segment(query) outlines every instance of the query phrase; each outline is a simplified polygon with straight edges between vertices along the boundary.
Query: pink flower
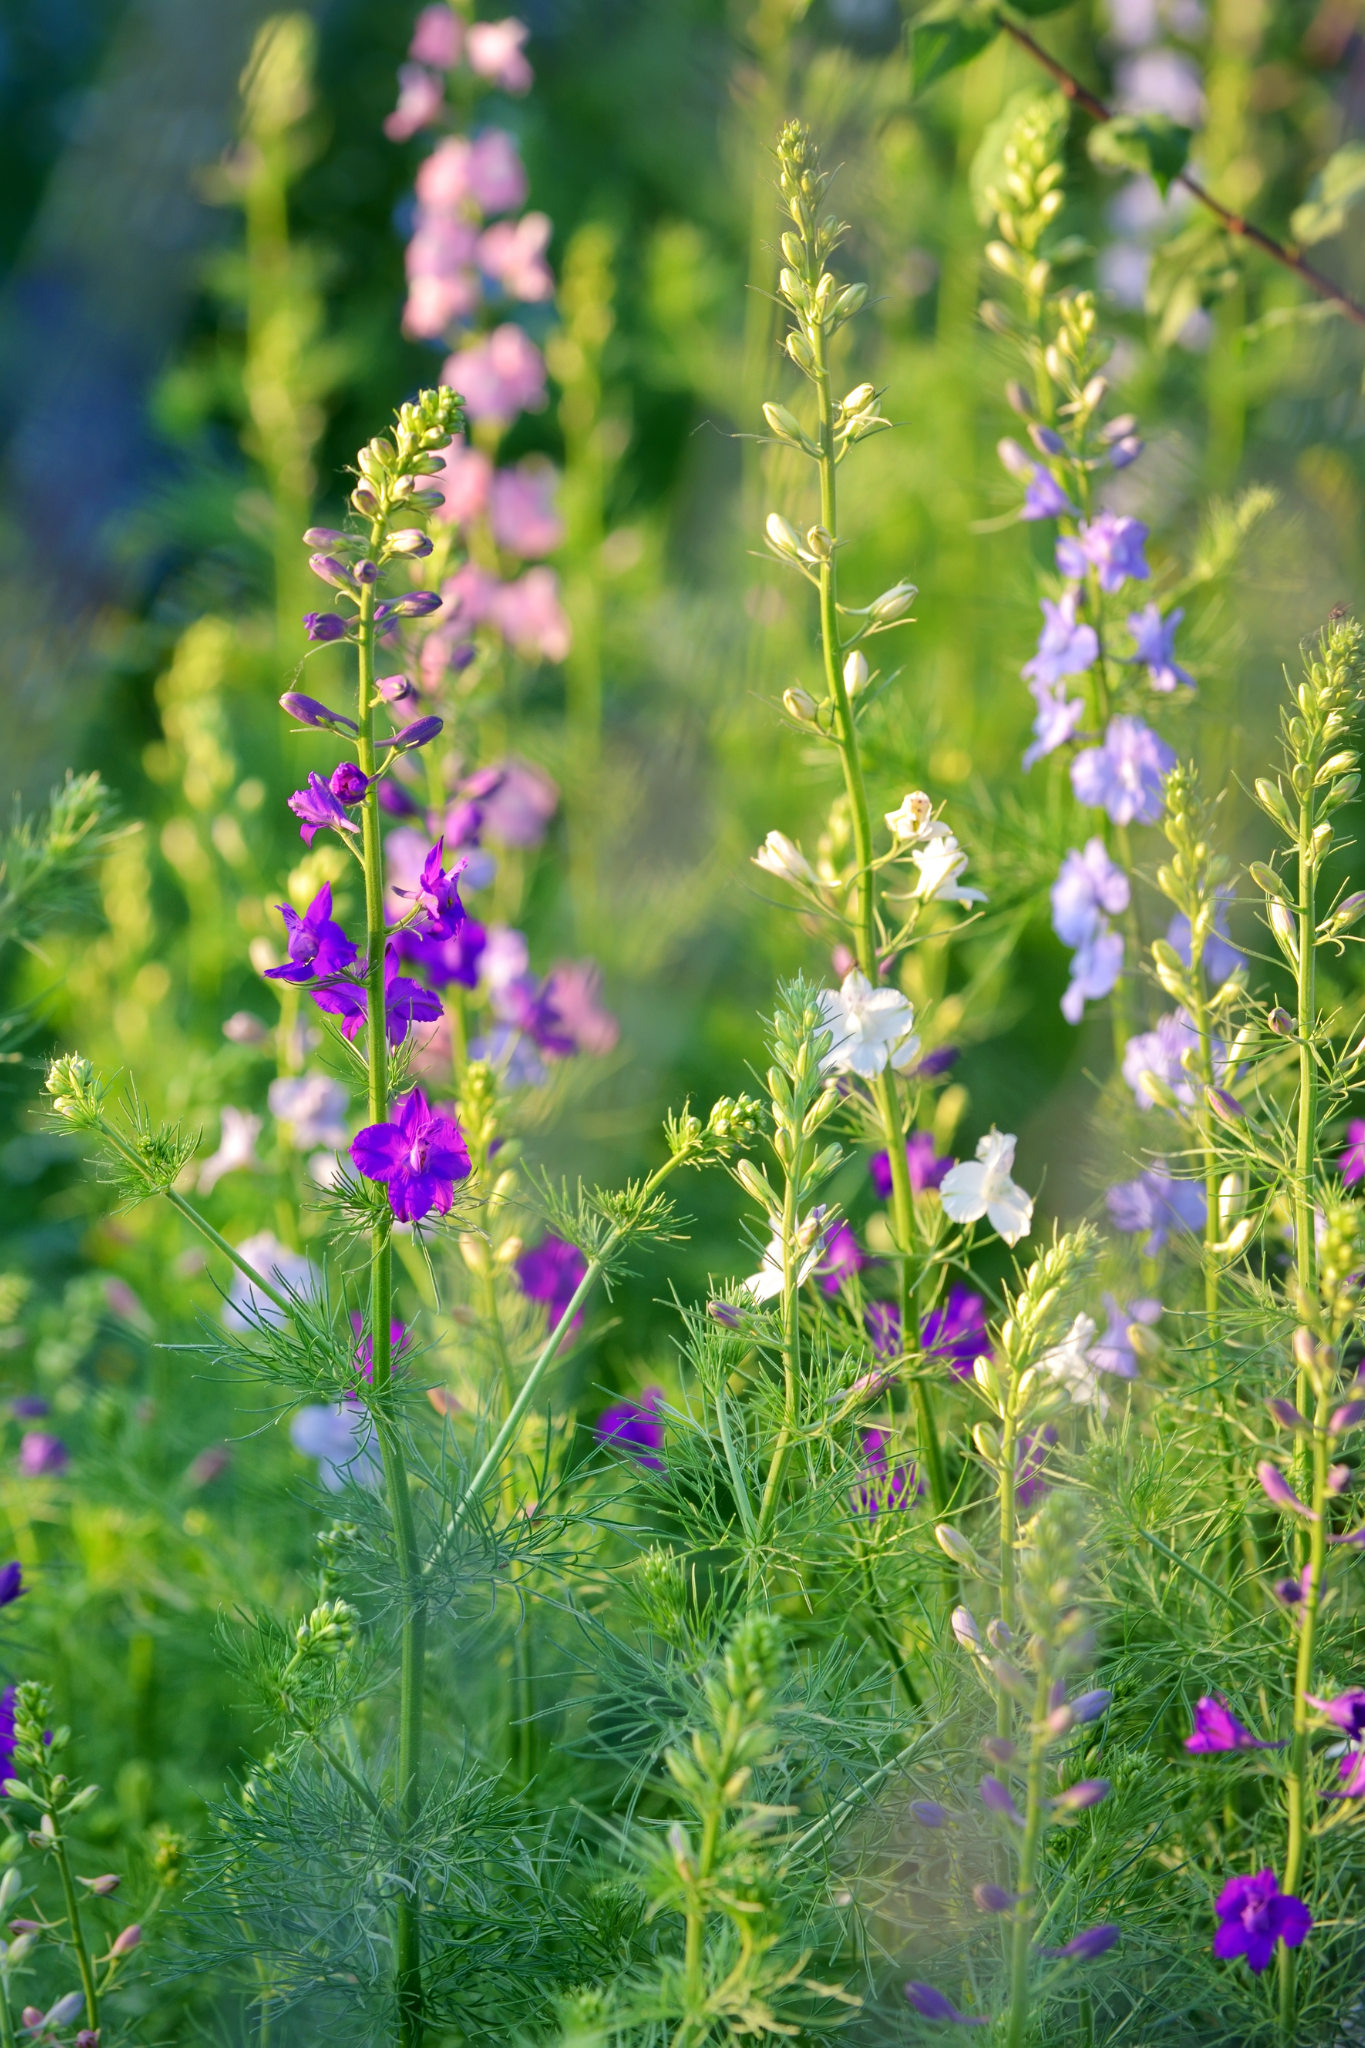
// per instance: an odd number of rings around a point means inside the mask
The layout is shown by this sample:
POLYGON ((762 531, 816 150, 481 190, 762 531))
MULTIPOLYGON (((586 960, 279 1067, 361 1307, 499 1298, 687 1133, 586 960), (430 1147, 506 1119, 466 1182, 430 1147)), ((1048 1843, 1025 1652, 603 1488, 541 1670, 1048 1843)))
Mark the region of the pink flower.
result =
POLYGON ((467 28, 467 54, 470 70, 508 93, 520 95, 528 91, 534 75, 521 49, 529 33, 527 26, 510 16, 499 23, 475 22, 467 28))
POLYGON ((559 475, 546 461, 532 458, 514 467, 498 471, 492 479, 490 497, 490 519, 493 535, 499 546, 526 559, 552 553, 562 542, 565 530, 553 502, 559 475))
POLYGON ((496 578, 473 563, 465 563, 442 586, 443 610, 441 624, 457 627, 461 632, 469 631, 491 617, 496 598, 502 587, 496 578))
POLYGON ((418 62, 443 70, 452 70, 460 61, 463 44, 463 22, 449 5, 437 4, 424 7, 418 15, 408 55, 418 62))
MULTIPOLYGON (((404 264, 409 281, 425 277, 451 280, 472 274, 479 238, 474 225, 457 217, 423 209, 419 211, 416 231, 407 248, 404 264)), ((474 278, 474 290, 477 298, 478 286, 474 278)))
POLYGON ((420 64, 403 64, 398 73, 400 91, 397 106, 383 123, 384 132, 390 141, 401 142, 409 139, 422 128, 430 125, 438 118, 444 103, 443 83, 420 64))
POLYGON ((554 572, 542 566, 529 570, 514 582, 502 585, 492 600, 489 617, 504 638, 524 656, 538 655, 554 663, 564 660, 571 647, 571 629, 559 600, 559 582, 554 572))
POLYGON ((443 469, 429 479, 430 486, 443 492, 444 504, 435 517, 450 523, 463 525, 480 516, 487 508, 493 474, 492 460, 483 452, 470 447, 462 440, 456 440, 443 452, 443 469))
POLYGON ((454 137, 444 139, 418 169, 415 186, 417 199, 422 207, 449 214, 470 203, 487 216, 513 211, 524 203, 529 188, 515 138, 508 131, 490 127, 474 138, 454 137))
POLYGON ((1365 1179, 1365 1120, 1355 1119, 1348 1124, 1348 1143, 1338 1158, 1338 1168, 1345 1186, 1352 1186, 1365 1179))
POLYGON ((593 961, 560 963, 552 969, 546 985, 546 994, 579 1053, 602 1058, 614 1050, 620 1038, 620 1021, 600 1003, 602 971, 593 961))
POLYGON ((464 397, 470 417, 477 421, 487 420, 507 424, 522 410, 540 410, 546 402, 544 358, 522 329, 512 323, 504 323, 480 342, 447 359, 441 380, 464 397))
POLYGON ((531 211, 515 222, 501 220, 485 230, 478 241, 478 260, 482 271, 499 282, 510 297, 527 302, 545 301, 553 297, 554 279, 543 256, 553 230, 548 215, 531 211))
MULTIPOLYGON (((541 769, 514 756, 475 772, 463 785, 462 794, 479 805, 483 830, 505 845, 529 847, 540 844, 560 799, 556 783, 541 769)), ((514 972, 523 972, 527 962, 524 956, 514 972)))

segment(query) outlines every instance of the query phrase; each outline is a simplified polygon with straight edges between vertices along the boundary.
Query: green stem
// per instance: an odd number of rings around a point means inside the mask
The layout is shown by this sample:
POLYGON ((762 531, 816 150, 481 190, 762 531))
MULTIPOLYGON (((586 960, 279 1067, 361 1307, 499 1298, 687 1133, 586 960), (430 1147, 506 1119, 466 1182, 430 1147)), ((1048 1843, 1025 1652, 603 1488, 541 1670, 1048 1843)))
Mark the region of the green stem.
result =
MULTIPOLYGON (((1016 1625, 1016 1493, 1017 1419, 1012 1389, 1006 1411, 1002 1419, 1001 1464, 999 1483, 999 1547, 1001 1620, 1012 1632, 1016 1625)), ((997 1689, 997 1737, 1008 1741, 1011 1733, 1011 1712, 1008 1696, 1003 1687, 997 1689)))
MULTIPOLYGON (((1312 840, 1315 823, 1314 793, 1311 787, 1300 800, 1298 840, 1298 959, 1296 968, 1299 1077, 1294 1199, 1296 1280, 1299 1297, 1296 1313, 1304 1320, 1317 1293, 1315 1225, 1318 1104, 1318 1073, 1313 1040, 1316 1027, 1316 868, 1312 840)), ((1311 1391, 1307 1368, 1299 1366, 1297 1406, 1307 1413, 1311 1391)), ((1300 1478, 1306 1476, 1300 1458, 1300 1478)))
POLYGON ((804 1144, 798 1135, 794 1141, 794 1155, 786 1172, 782 1229, 783 1243, 783 1413, 761 1500, 749 1578, 751 1591, 759 1565, 758 1553, 775 1512, 791 1442, 796 1432, 801 1360, 799 1305, 799 1275, 801 1260, 795 1241, 800 1219, 797 1196, 803 1164, 804 1144))
POLYGON ((1010 2006, 1005 2048, 1022 2048, 1027 2027, 1029 1999, 1028 1972, 1030 1939, 1033 1927, 1036 1866, 1044 1818, 1043 1781, 1046 1759, 1044 1732, 1048 1708, 1049 1682, 1047 1672, 1039 1671, 1034 1704, 1034 1723, 1027 1780, 1024 1832, 1020 1852, 1018 1900, 1012 1934, 1010 2006))
POLYGON ((8 1972, 0 1986, 0 2048, 17 2048, 12 2014, 10 2010, 8 1972))
POLYGON ((373 1815, 391 1835, 395 1832, 392 1818, 378 1797, 359 1775, 328 1743, 314 1734, 312 1738, 315 1746, 333 1771, 347 1783, 373 1815))
MULTIPOLYGON (((1219 1213, 1219 1178, 1213 1131, 1213 1117, 1206 1094, 1200 1097, 1197 1119, 1206 1199, 1203 1264, 1205 1303, 1210 1344, 1219 1341, 1219 1287, 1221 1271, 1218 1254, 1212 1249, 1223 1233, 1219 1213)), ((1194 1020, 1198 1041, 1199 1078, 1206 1089, 1214 1085, 1212 1038, 1202 963, 1192 940, 1191 985, 1194 995, 1194 1020)))
MULTIPOLYGON (((85 2002, 85 2022, 88 2029, 98 2031, 100 2025, 98 2000, 93 1969, 80 1917, 80 1909, 67 1854, 65 1837, 54 1817, 55 1835, 55 1855, 64 1895, 68 1920, 85 2002)), ((51 1811, 51 1787, 45 1787, 51 1811)))
MULTIPOLYGON (((1325 1564, 1328 1493, 1328 1449, 1327 1426, 1332 1394, 1325 1375, 1316 1399, 1311 1450, 1313 1471, 1312 1506, 1316 1519, 1311 1523, 1308 1588, 1302 1605, 1294 1681, 1293 1724, 1286 1781, 1287 1809, 1287 1838, 1282 1892, 1295 1893, 1301 1876, 1305 1852, 1309 1729, 1307 1695, 1312 1691, 1316 1624, 1325 1564)), ((1292 2048, 1295 2032, 1296 1954, 1282 1946, 1279 1955, 1279 2017, 1283 2048, 1292 2048)))

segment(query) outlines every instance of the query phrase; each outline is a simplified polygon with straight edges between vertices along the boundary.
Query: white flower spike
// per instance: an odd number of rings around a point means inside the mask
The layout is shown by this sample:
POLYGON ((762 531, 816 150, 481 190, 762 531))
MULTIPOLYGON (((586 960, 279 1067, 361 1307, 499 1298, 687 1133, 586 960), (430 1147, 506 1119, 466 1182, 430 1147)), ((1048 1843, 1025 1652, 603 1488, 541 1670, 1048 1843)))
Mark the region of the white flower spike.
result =
POLYGON ((924 900, 970 904, 987 901, 985 893, 973 887, 962 887, 959 879, 968 866, 969 855, 961 849, 952 832, 940 831, 929 837, 926 845, 913 850, 912 859, 921 872, 913 894, 924 900))
POLYGON ((816 878, 814 871, 795 843, 780 831, 774 830, 769 832, 763 845, 753 859, 755 864, 765 871, 781 879, 797 883, 815 884, 816 878))
POLYGON ((945 1212, 956 1223, 970 1223, 985 1216, 1006 1243, 1013 1245, 1030 1232, 1034 1202, 1010 1177, 1017 1140, 1013 1134, 1003 1134, 993 1128, 978 1144, 976 1160, 955 1165, 946 1173, 939 1190, 945 1212))
POLYGON ((832 1032, 832 1045, 822 1062, 824 1072, 849 1072, 870 1080, 885 1070, 888 1062, 899 1071, 913 1060, 919 1049, 920 1039, 913 1031, 914 1007, 898 990, 874 987, 860 969, 852 969, 838 991, 821 991, 820 998, 827 1028, 832 1032))

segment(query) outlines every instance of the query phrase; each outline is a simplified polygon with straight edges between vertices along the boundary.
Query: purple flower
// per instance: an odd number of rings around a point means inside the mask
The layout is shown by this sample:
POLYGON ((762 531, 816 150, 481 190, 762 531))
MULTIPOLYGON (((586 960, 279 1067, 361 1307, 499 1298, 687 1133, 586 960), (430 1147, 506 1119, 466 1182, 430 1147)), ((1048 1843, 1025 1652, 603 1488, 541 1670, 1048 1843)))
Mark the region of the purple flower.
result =
POLYGON ((1304 1941, 1313 1924, 1312 1915, 1302 1901, 1292 1894, 1281 1894, 1274 1872, 1268 1869, 1257 1874, 1231 1879, 1217 1898, 1215 1909, 1220 1923, 1214 1938, 1213 1954, 1223 1961, 1245 1955, 1252 1972, 1259 1974, 1270 1965, 1278 1941, 1283 1940, 1287 1948, 1295 1948, 1304 1941))
POLYGON ((1071 763, 1071 780, 1075 796, 1082 804, 1105 809, 1115 824, 1154 823, 1163 809, 1162 780, 1176 764, 1176 753, 1141 719, 1119 714, 1110 719, 1102 746, 1084 749, 1071 763))
POLYGON ((950 1071, 960 1058, 960 1049, 955 1046, 946 1044, 935 1048, 926 1054, 909 1069, 908 1079, 931 1080, 950 1071))
POLYGON ((1127 910, 1131 898, 1128 876, 1110 857, 1101 838, 1096 835, 1088 840, 1083 851, 1069 850, 1050 892, 1053 929, 1064 945, 1081 948, 1104 928, 1105 915, 1117 915, 1127 910))
POLYGON ((440 608, 443 599, 437 591, 419 591, 407 593, 394 599, 385 600, 374 606, 374 624, 380 625, 391 619, 416 619, 428 616, 440 608))
POLYGON ((402 932, 396 942, 402 960, 420 970, 432 986, 440 988, 455 982, 472 989, 478 984, 480 960, 488 941, 487 928, 466 914, 456 933, 448 939, 436 939, 411 930, 402 932))
POLYGON ((1036 1432, 1021 1432, 1016 1444, 1015 1492, 1017 1507, 1026 1512, 1038 1497, 1047 1491, 1049 1483, 1044 1473, 1048 1451, 1058 1443, 1058 1432, 1054 1425, 1046 1424, 1036 1432))
POLYGON ((864 1313, 864 1325, 876 1356, 880 1358, 894 1358, 901 1351, 901 1320, 899 1304, 888 1300, 877 1300, 868 1304, 864 1313))
POLYGON ((1164 621, 1157 605, 1152 602, 1139 612, 1129 615, 1127 623, 1135 641, 1134 663, 1148 667, 1150 685, 1160 693, 1169 694, 1179 686, 1195 687, 1194 678, 1174 661, 1174 644, 1175 631, 1185 615, 1182 608, 1175 608, 1164 621))
POLYGON ((1111 1923, 1098 1925, 1079 1933, 1061 1947, 1038 1947, 1038 1954, 1049 1959, 1087 1961, 1092 1960, 1108 1951, 1120 1939, 1120 1928, 1111 1923))
MULTIPOLYGON (((521 1253, 514 1268, 522 1292, 530 1299, 545 1304, 548 1330, 556 1329, 587 1270, 587 1259, 579 1247, 549 1233, 539 1244, 521 1253)), ((573 1327, 577 1327, 582 1318, 576 1315, 573 1327)))
POLYGON ((38 1419, 50 1413, 50 1406, 45 1400, 35 1396, 21 1396, 13 1399, 9 1404, 11 1414, 20 1419, 38 1419))
POLYGON ((344 730, 353 734, 358 730, 356 723, 317 700, 299 693, 287 692, 278 699, 281 707, 302 724, 315 728, 344 730))
MULTIPOLYGON (((1178 1101, 1190 1105, 1194 1098, 1190 1077, 1182 1063, 1182 1055, 1188 1051, 1198 1052, 1198 1034, 1188 1012, 1181 1008, 1159 1018, 1152 1031, 1135 1035, 1126 1042, 1121 1068, 1124 1079, 1132 1089, 1138 1107, 1144 1110, 1154 1106, 1155 1098, 1145 1085, 1144 1076, 1150 1074, 1173 1091, 1178 1101)), ((1215 1040, 1211 1046, 1215 1077, 1226 1064, 1225 1047, 1215 1040)))
POLYGON ((404 726, 388 738, 380 739, 375 742, 375 750, 397 749, 401 752, 419 748, 427 744, 443 730, 443 720, 435 715, 428 715, 404 726))
POLYGON ((1109 593, 1116 592, 1128 577, 1145 580, 1150 573, 1143 551, 1149 529, 1137 520, 1105 511, 1091 522, 1082 522, 1078 536, 1059 538, 1056 547, 1056 562, 1059 571, 1071 581, 1082 581, 1090 568, 1097 570, 1100 588, 1109 593))
POLYGON ((1129 1335, 1133 1323, 1151 1325, 1161 1317, 1163 1307, 1159 1302, 1144 1298, 1130 1302, 1125 1310, 1111 1292, 1102 1296, 1109 1322, 1106 1329, 1090 1350, 1089 1357, 1099 1369, 1130 1380, 1138 1377, 1137 1357, 1129 1335))
POLYGON ((323 581, 335 588, 348 592, 352 591, 357 579, 351 570, 333 556, 321 552, 310 555, 308 565, 311 571, 323 581))
POLYGON ((1353 1799, 1365 1796, 1365 1748, 1349 1749, 1341 1758, 1339 1764, 1339 1775, 1342 1780, 1341 1789, 1334 1791, 1324 1791, 1321 1797, 1333 1799, 1353 1799))
POLYGON ((26 1476, 54 1475, 64 1471, 69 1462, 69 1452, 62 1440, 48 1433, 33 1431, 25 1433, 21 1440, 19 1455, 19 1469, 26 1476))
MULTIPOLYGON (((357 1343, 354 1362, 357 1372, 368 1382, 373 1382, 374 1350, 372 1336, 365 1334, 365 1317, 358 1311, 352 1311, 349 1318, 357 1343)), ((390 1324, 390 1361, 396 1363, 408 1349, 408 1332, 401 1321, 393 1319, 390 1324)))
POLYGON ((345 637, 348 621, 336 613, 307 613, 303 617, 308 639, 321 643, 333 642, 345 637))
POLYGON ((996 1914, 1008 1911, 1018 1902, 1018 1895, 996 1884, 985 1882, 973 1886, 973 1900, 981 1911, 996 1914))
POLYGON ((920 1337, 926 1355, 942 1359, 960 1379, 971 1379, 975 1357, 989 1352, 986 1330, 985 1304, 982 1297, 961 1283, 955 1281, 950 1287, 946 1302, 925 1318, 920 1337))
POLYGON ((1193 1732, 1186 1738, 1184 1746, 1189 1754, 1204 1755, 1261 1749, 1274 1750, 1285 1747, 1283 1742, 1268 1741, 1256 1738, 1235 1716, 1222 1695, 1200 1696, 1195 1705, 1193 1732))
POLYGON ((1269 1460, 1261 1460, 1256 1467, 1256 1476, 1264 1492, 1273 1504, 1285 1511, 1293 1513, 1306 1520, 1317 1522, 1320 1516, 1302 1502, 1277 1466, 1269 1460))
POLYGON ((1040 600, 1044 623, 1035 654, 1021 671, 1022 677, 1041 690, 1051 690, 1065 677, 1084 673, 1099 657, 1098 635, 1090 624, 1077 622, 1078 593, 1068 590, 1056 604, 1045 598, 1040 600))
POLYGON ((469 1176, 470 1158, 458 1122, 430 1110, 423 1092, 415 1087, 398 1106, 395 1120, 363 1128, 352 1142, 349 1152, 358 1170, 368 1179, 387 1184, 391 1208, 397 1221, 419 1221, 434 1209, 444 1216, 452 1205, 454 1183, 469 1176))
POLYGON ((664 1470, 663 1458, 652 1454, 663 1451, 664 1426, 658 1412, 663 1394, 658 1387, 645 1388, 639 1402, 622 1400, 607 1407, 598 1418, 595 1431, 599 1443, 619 1445, 630 1450, 639 1464, 653 1470, 664 1470))
MULTIPOLYGON (((1211 980, 1220 985, 1236 970, 1245 965, 1245 956, 1230 940, 1227 930, 1227 907, 1234 893, 1230 885, 1220 885, 1217 890, 1213 929, 1203 938, 1202 963, 1211 980)), ((1167 941, 1175 950, 1187 968, 1192 963, 1190 921, 1183 913, 1178 913, 1171 919, 1166 935, 1167 941)))
POLYGON ((888 1435, 877 1428, 864 1428, 859 1433, 868 1480, 855 1491, 853 1498, 855 1510, 872 1520, 883 1509, 901 1509, 910 1505, 924 1490, 913 1464, 890 1466, 887 1453, 888 1435))
POLYGON ((1020 1813, 1007 1786, 996 1776, 988 1773, 980 1782, 979 1795, 987 1810, 999 1817, 1006 1819, 1022 1826, 1023 1817, 1020 1813))
POLYGON ((1103 927, 1075 951, 1070 964, 1070 981, 1059 1003, 1065 1020, 1074 1025, 1081 1022, 1086 1002, 1101 999, 1113 990, 1121 976, 1124 958, 1124 936, 1103 927))
POLYGON ((929 2020, 968 2026, 990 2025, 989 2016, 968 2015, 958 2010, 946 1996, 927 1983, 912 1981, 905 1985, 905 1994, 910 2005, 920 2016, 929 2020))
POLYGON ((1201 1183, 1175 1178, 1159 1167, 1145 1170, 1132 1180, 1115 1185, 1106 1192, 1106 1207, 1116 1228, 1127 1233, 1146 1232, 1143 1252, 1151 1257, 1160 1252, 1172 1232, 1181 1229, 1200 1232, 1205 1222, 1206 1196, 1201 1183))
MULTIPOLYGON (((906 1141, 906 1154, 912 1190, 917 1194, 938 1186, 954 1162, 951 1156, 938 1157, 931 1133, 916 1130, 906 1141)), ((878 1195, 884 1200, 891 1198, 892 1186, 889 1152, 882 1151, 873 1155, 869 1162, 869 1171, 878 1195)))
POLYGON ((301 820, 300 831, 305 843, 310 846, 317 831, 328 828, 354 834, 359 828, 323 778, 314 771, 309 773, 307 787, 290 795, 287 800, 289 809, 301 820))
POLYGON ((940 1829, 948 1822, 948 1812, 939 1802, 927 1800, 911 1801, 908 1812, 920 1825, 933 1829, 940 1829))
POLYGON ((340 926, 331 919, 332 898, 330 884, 324 884, 301 917, 288 905, 277 905, 285 922, 288 940, 288 963, 266 971, 266 977, 301 984, 317 977, 340 973, 356 959, 357 949, 340 926))
POLYGON ((0 1607, 10 1605, 22 1596, 26 1590, 22 1582, 22 1571, 19 1561, 14 1561, 0 1568, 0 1607))
POLYGON ((416 891, 395 890, 395 894, 414 897, 424 917, 423 933, 426 937, 437 940, 447 940, 455 937, 464 921, 465 913, 458 891, 458 879, 466 863, 458 859, 449 872, 443 866, 444 842, 442 837, 430 848, 421 871, 416 891))
POLYGON ((366 777, 355 763, 343 760, 334 770, 328 784, 331 793, 340 803, 350 806, 362 801, 370 785, 370 778, 366 777))
POLYGON ((476 800, 482 807, 489 836, 507 846, 534 847, 542 842, 559 801, 559 790, 551 778, 541 769, 516 757, 477 771, 463 786, 463 794, 476 800))
POLYGON ((621 1035, 618 1019, 600 1002, 602 971, 591 959, 575 962, 562 962, 553 967, 546 981, 544 994, 578 1053, 603 1058, 615 1049, 621 1035))
POLYGON ((5 1688, 0 1697, 0 1774, 10 1775, 16 1750, 15 1709, 17 1688, 12 1685, 5 1688))
POLYGON ((1057 689, 1050 690, 1033 682, 1030 686, 1037 708, 1032 728, 1034 739, 1022 757, 1022 766, 1026 772, 1040 759, 1049 755, 1072 738, 1084 714, 1084 704, 1081 698, 1068 699, 1057 689))
MULTIPOLYGON (((385 1018, 387 1040, 392 1047, 400 1044, 415 1021, 434 1021, 442 1016, 442 1006, 438 997, 424 989, 415 981, 399 974, 396 948, 391 944, 386 948, 385 971, 385 1018)), ((339 1016, 343 1035, 351 1042, 355 1039, 368 1021, 368 992, 364 984, 339 983, 313 991, 313 999, 324 1012, 339 1016)))
POLYGON ((1338 1167, 1343 1183, 1348 1187, 1365 1180, 1365 1120, 1353 1119, 1348 1126, 1348 1143, 1339 1156, 1338 1167))
POLYGON ((530 1039, 540 1051, 555 1057, 568 1057, 578 1049, 557 1008, 549 981, 542 983, 529 973, 514 977, 493 992, 491 1005, 499 1019, 530 1039))
POLYGON ((829 1296, 838 1295, 846 1277, 851 1278, 867 1263, 866 1258, 858 1246, 854 1233, 846 1221, 841 1221, 826 1240, 820 1261, 815 1270, 821 1286, 829 1296))
POLYGON ((1032 465, 1032 474, 1026 488, 1025 497, 1020 516, 1023 521, 1035 521, 1067 515, 1075 516, 1078 510, 1050 471, 1044 465, 1032 465))
MULTIPOLYGON (((1351 1738, 1357 1739, 1365 1734, 1365 1690, 1354 1688, 1328 1699, 1306 1694, 1307 1702, 1351 1738)), ((17 1566, 9 1568, 17 1571, 17 1566)))

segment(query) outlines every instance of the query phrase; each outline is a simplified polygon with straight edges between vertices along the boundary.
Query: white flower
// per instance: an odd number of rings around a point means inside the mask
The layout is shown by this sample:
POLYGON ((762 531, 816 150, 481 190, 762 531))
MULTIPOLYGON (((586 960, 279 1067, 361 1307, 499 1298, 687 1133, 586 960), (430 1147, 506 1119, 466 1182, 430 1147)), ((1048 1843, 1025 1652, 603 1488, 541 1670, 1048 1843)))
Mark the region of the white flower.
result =
POLYGON ((271 1113, 288 1131, 292 1143, 300 1152, 320 1147, 335 1150, 344 1148, 347 1138, 345 1120, 348 1092, 341 1082, 325 1075, 315 1074, 278 1078, 268 1088, 268 1102, 271 1113))
POLYGON ((763 845, 753 859, 760 868, 779 878, 798 883, 814 883, 816 877, 808 861, 793 841, 778 830, 769 832, 763 845))
POLYGON ((959 885, 959 878, 968 866, 969 856, 960 848, 952 832, 941 831, 929 837, 925 845, 914 850, 912 859, 921 872, 913 894, 924 900, 970 904, 987 900, 983 891, 959 885))
MULTIPOLYGON (((259 1232, 235 1247, 245 1262, 284 1293, 320 1298, 323 1283, 320 1271, 306 1255, 287 1249, 270 1231, 259 1232)), ((245 1334, 263 1321, 277 1327, 284 1321, 283 1312, 269 1299, 261 1295, 240 1271, 236 1268, 222 1312, 223 1324, 230 1330, 245 1334)))
MULTIPOLYGON (((770 1218, 771 1235, 758 1272, 742 1283, 757 1302, 769 1301, 782 1293, 785 1281, 783 1235, 780 1221, 770 1218)), ((797 1229, 795 1246, 800 1262, 797 1267, 796 1285, 801 1286, 819 1263, 825 1247, 825 1231, 820 1227, 826 1210, 822 1205, 811 1211, 797 1229)))
POLYGON ((1074 1405, 1094 1404, 1101 1415, 1107 1414, 1109 1402, 1099 1383, 1099 1370, 1092 1349, 1096 1335, 1096 1324, 1090 1316, 1080 1313, 1062 1342, 1045 1352, 1037 1361, 1038 1367, 1066 1388, 1074 1405))
POLYGON ((1010 1177, 1017 1138, 994 1129, 978 1143, 976 1161, 955 1164, 944 1177, 939 1190, 945 1212, 953 1221, 966 1224, 986 1216, 1002 1238, 1011 1246, 1030 1232, 1033 1201, 1010 1177))
POLYGON ((226 1105, 222 1110, 220 1143, 216 1152, 203 1162, 197 1183, 199 1192, 209 1194, 224 1173, 258 1167, 254 1147, 262 1128, 262 1118, 226 1105))
POLYGON ((291 1441, 298 1451, 318 1460, 318 1477, 328 1492, 339 1492, 347 1479, 364 1486, 377 1486, 383 1473, 364 1406, 358 1403, 346 1403, 335 1406, 309 1405, 297 1410, 290 1424, 291 1441))
POLYGON ((845 978, 839 990, 819 993, 826 1025, 832 1033, 832 1045, 821 1064, 826 1072, 851 1072, 869 1080, 885 1070, 889 1058, 893 1068, 900 1069, 912 1062, 921 1042, 913 1030, 914 1008, 907 998, 892 988, 874 988, 867 977, 855 967, 845 978))
POLYGON ((886 823, 896 841, 904 843, 927 835, 933 821, 932 802, 925 792, 915 791, 907 794, 896 811, 884 814, 886 823))

